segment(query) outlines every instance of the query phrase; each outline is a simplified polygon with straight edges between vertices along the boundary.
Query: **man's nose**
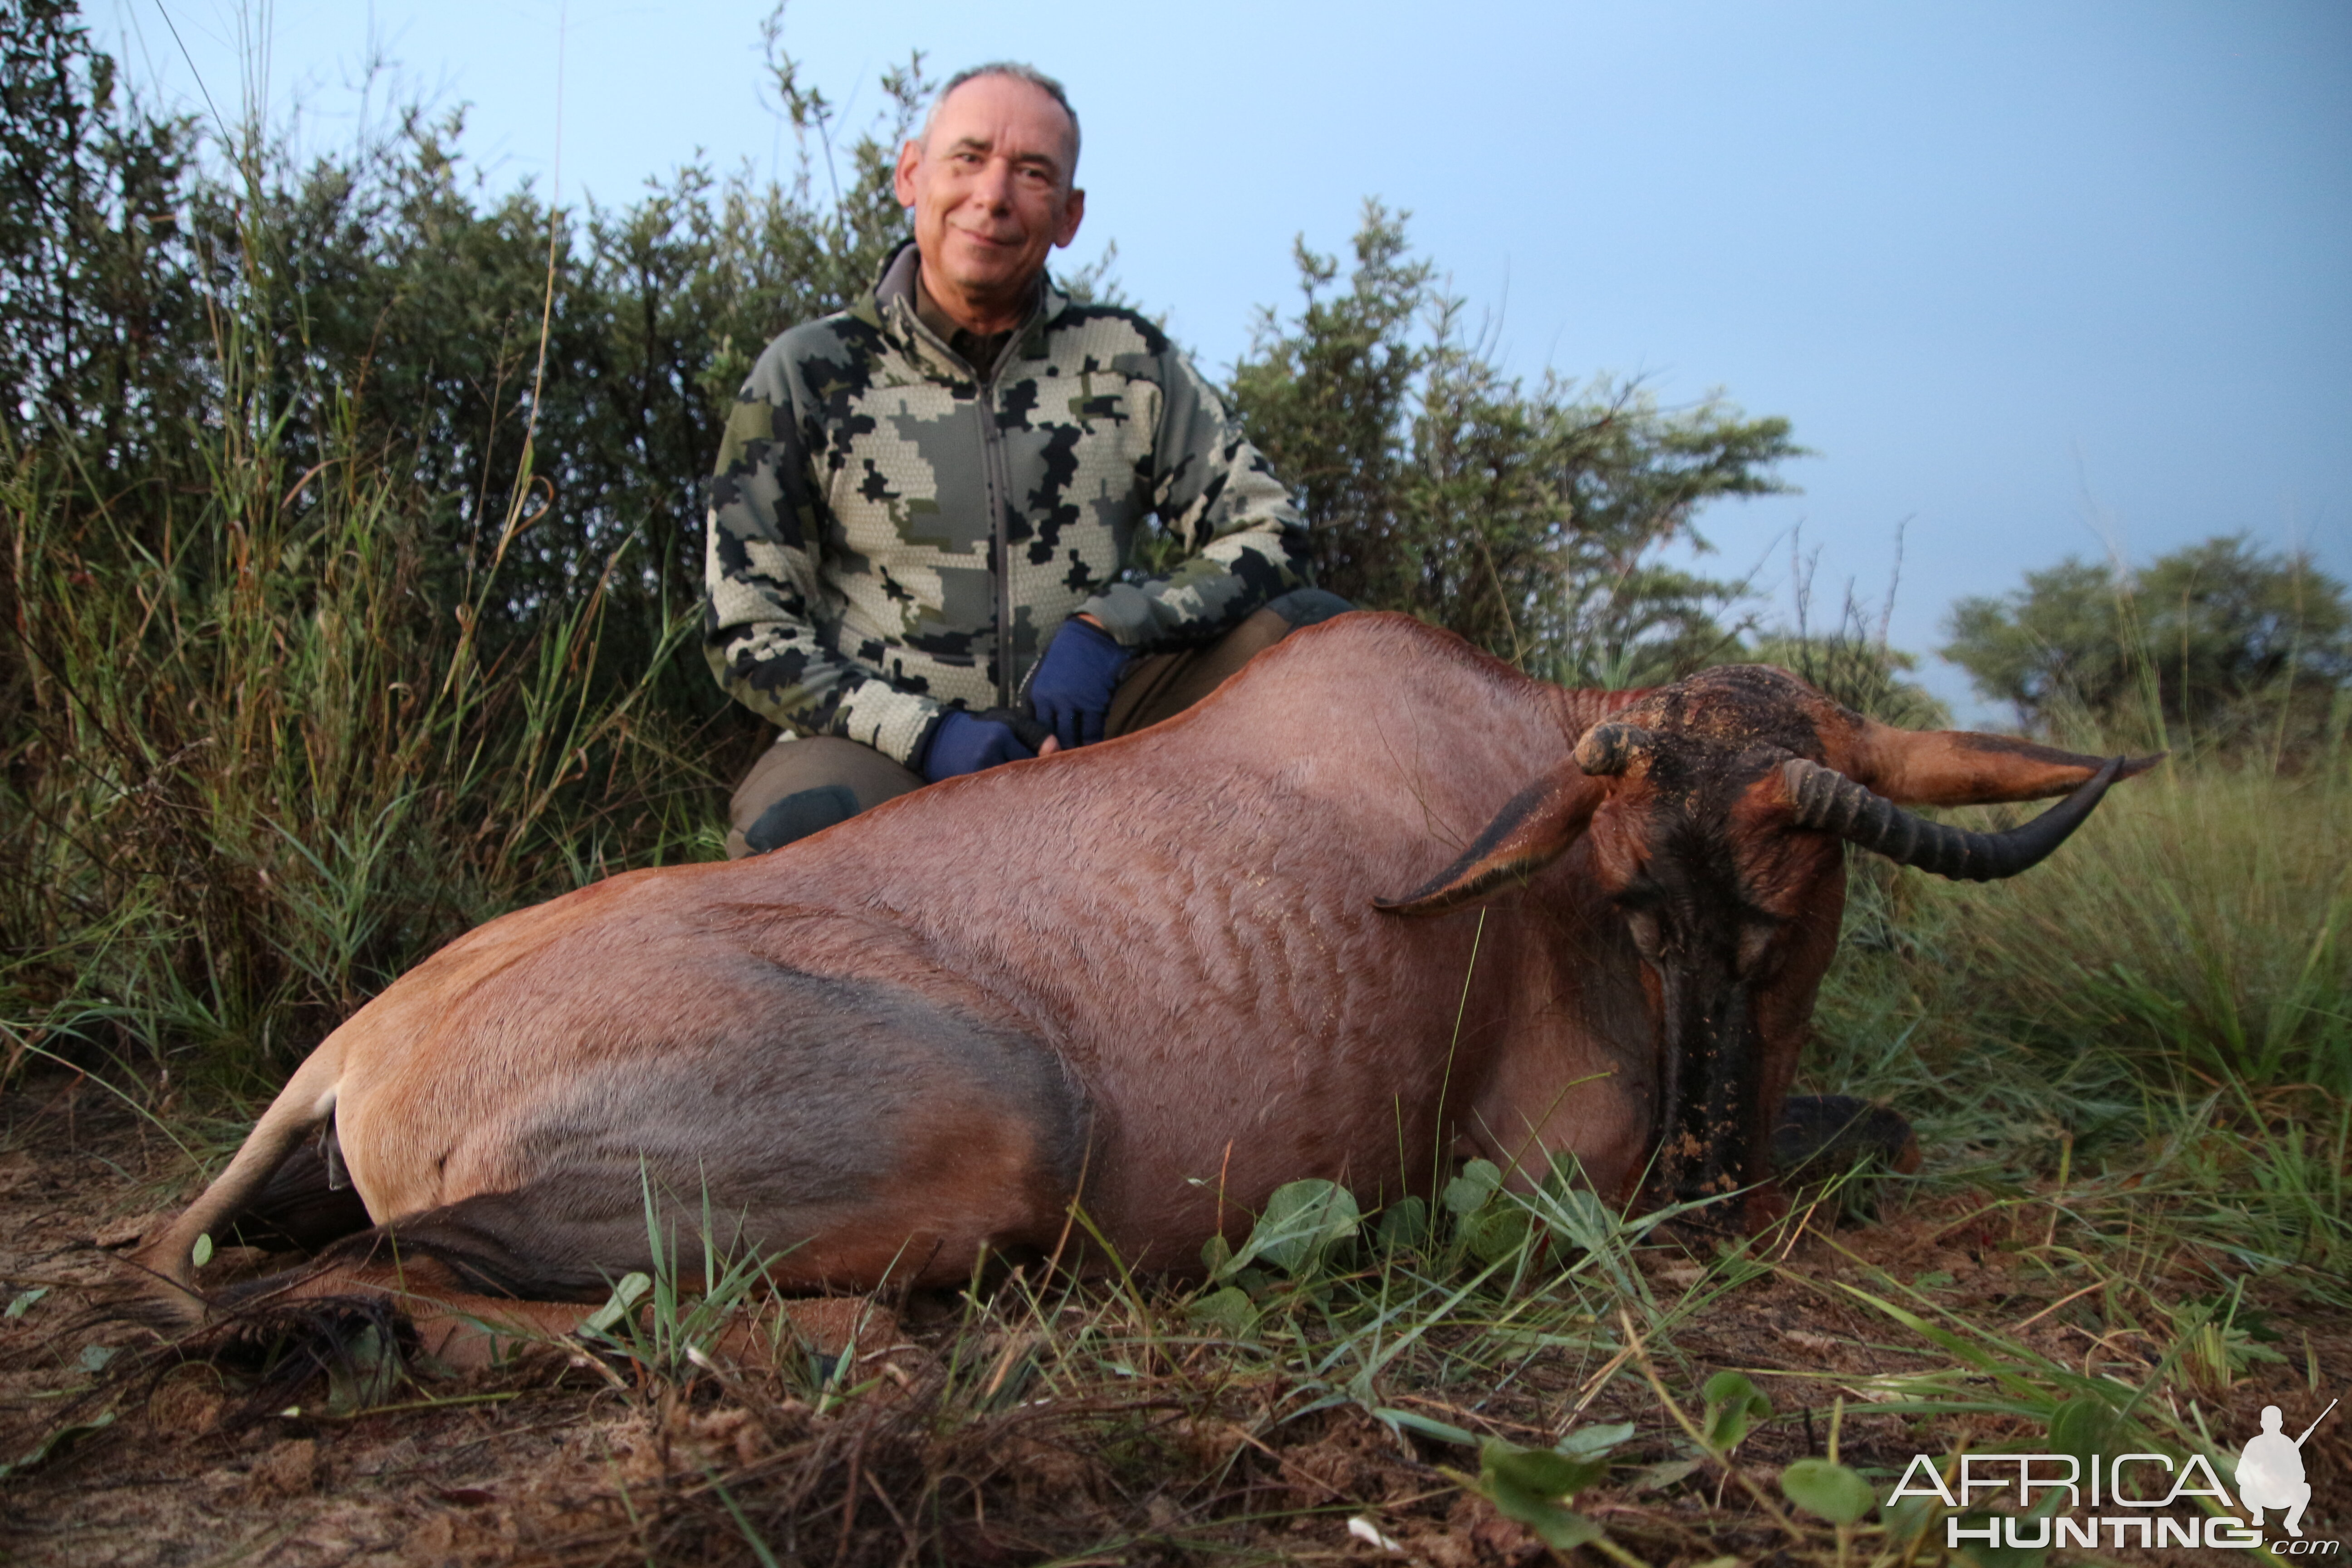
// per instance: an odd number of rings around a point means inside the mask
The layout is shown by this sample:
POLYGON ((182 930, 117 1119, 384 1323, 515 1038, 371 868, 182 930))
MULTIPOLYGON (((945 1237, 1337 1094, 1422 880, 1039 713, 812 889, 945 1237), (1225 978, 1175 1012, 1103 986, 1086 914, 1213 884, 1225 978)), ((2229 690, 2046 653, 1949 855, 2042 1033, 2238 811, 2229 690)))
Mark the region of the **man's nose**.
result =
POLYGON ((992 211, 1003 211, 1011 206, 1012 171, 1008 163, 996 160, 990 160, 984 164, 974 184, 974 195, 992 211))

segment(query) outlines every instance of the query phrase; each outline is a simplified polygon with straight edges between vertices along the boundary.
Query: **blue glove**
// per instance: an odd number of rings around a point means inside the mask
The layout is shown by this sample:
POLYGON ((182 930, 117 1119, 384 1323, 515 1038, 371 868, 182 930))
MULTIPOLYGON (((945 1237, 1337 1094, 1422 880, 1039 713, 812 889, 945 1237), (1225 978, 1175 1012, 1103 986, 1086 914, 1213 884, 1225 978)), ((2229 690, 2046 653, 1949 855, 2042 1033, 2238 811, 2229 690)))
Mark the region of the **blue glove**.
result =
POLYGON ((1011 715, 990 710, 991 716, 977 715, 959 708, 944 711, 925 749, 919 768, 928 782, 934 783, 1035 755, 1033 747, 1024 744, 1009 720, 1011 715))
POLYGON ((1102 741, 1107 712, 1120 676, 1132 657, 1105 632, 1087 622, 1074 618, 1061 625, 1030 681, 1029 698, 1038 721, 1051 729, 1065 748, 1102 741))

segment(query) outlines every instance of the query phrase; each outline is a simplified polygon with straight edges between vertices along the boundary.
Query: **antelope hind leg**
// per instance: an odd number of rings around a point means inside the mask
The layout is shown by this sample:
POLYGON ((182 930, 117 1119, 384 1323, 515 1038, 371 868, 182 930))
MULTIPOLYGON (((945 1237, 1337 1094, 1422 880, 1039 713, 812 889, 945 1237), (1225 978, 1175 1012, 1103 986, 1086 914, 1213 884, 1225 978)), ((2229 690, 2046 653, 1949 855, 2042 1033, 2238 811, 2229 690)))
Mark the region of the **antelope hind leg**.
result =
MULTIPOLYGON (((433 1258, 464 1289, 526 1300, 600 1300, 620 1276, 665 1265, 698 1279, 709 1249, 730 1260, 755 1258, 779 1289, 866 1291, 887 1284, 963 1280, 985 1253, 1051 1247, 1083 1166, 1087 1124, 1082 1098, 1053 1051, 1026 1034, 897 985, 770 971, 729 1003, 728 1019, 755 1021, 662 1050, 607 1053, 540 1079, 530 1095, 470 1121, 439 1165, 441 1199, 331 1248, 326 1257, 350 1264, 433 1258)), ((411 1167, 434 1148, 433 1127, 464 1124, 455 1079, 430 1086, 446 1103, 359 1095, 344 1102, 346 1145, 355 1155, 394 1150, 411 1167)))

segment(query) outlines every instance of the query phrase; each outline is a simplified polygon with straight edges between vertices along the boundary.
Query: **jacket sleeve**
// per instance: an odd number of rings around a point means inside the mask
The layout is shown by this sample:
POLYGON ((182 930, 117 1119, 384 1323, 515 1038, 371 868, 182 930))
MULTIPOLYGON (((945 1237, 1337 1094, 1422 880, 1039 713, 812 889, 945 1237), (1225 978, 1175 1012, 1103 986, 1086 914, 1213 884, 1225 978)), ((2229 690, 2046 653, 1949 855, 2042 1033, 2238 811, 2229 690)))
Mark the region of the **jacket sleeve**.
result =
POLYGON ((772 349, 738 400, 727 426, 714 477, 707 527, 705 653, 723 690, 761 716, 804 735, 832 734, 860 742, 912 768, 942 710, 934 700, 894 687, 879 668, 844 656, 835 647, 839 611, 829 607, 820 572, 824 511, 808 447, 772 349))
POLYGON ((1150 478, 1153 505, 1161 525, 1188 546, 1190 557, 1168 577, 1114 584, 1079 607, 1095 616, 1121 646, 1139 648, 1195 644, 1220 634, 1282 593, 1308 584, 1307 524, 1262 454, 1246 438, 1216 394, 1183 355, 1171 348, 1163 356, 1162 401, 1150 478))

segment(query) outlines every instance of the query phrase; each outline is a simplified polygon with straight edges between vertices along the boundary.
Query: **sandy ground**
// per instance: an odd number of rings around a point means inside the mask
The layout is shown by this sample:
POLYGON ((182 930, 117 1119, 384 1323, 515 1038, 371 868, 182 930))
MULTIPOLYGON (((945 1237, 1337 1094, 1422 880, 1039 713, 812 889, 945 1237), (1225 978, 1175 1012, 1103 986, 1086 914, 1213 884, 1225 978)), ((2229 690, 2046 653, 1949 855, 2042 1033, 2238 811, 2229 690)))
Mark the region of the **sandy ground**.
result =
MULTIPOLYGON (((0 1563, 121 1564, 759 1563, 942 1563, 1284 1561, 1423 1563, 1444 1568, 1543 1561, 1542 1544, 1446 1476, 1475 1457, 1442 1442, 1406 1441, 1352 1407, 1297 1417, 1279 1380, 1239 1376, 1202 1344, 1094 1397, 940 1406, 947 1365, 1016 1365, 1014 1336, 962 1333, 952 1303, 912 1301, 887 1343, 860 1351, 866 1392, 821 1410, 808 1367, 721 1369, 662 1382, 549 1349, 492 1372, 415 1378, 368 1391, 369 1361, 257 1404, 250 1352, 192 1361, 159 1352, 152 1333, 103 1313, 126 1282, 121 1256, 183 1196, 189 1162, 93 1081, 51 1076, 0 1096, 0 1297, 16 1305, 0 1330, 0 1563)), ((1678 1329, 1662 1374, 1684 1390, 1717 1367, 1746 1370, 1785 1413, 1741 1451, 1769 1495, 1780 1465, 1823 1447, 1833 1401, 1846 1394, 1843 1458, 1899 1469, 1919 1447, 1940 1452, 1956 1432, 1869 1411, 1873 1380, 1937 1365, 1905 1331, 1842 1294, 1864 1260, 1936 1289, 1939 1302, 2070 1365, 2138 1379, 2163 1352, 2148 1336, 2084 1321, 2011 1237, 1958 1201, 1797 1244, 1774 1276, 1733 1289, 1678 1329)), ((1633 1420, 1641 1430, 1609 1482, 1579 1503, 1645 1562, 1832 1560, 1778 1530, 1733 1487, 1718 1504, 1709 1478, 1672 1474, 1680 1439, 1643 1383, 1565 1356, 1533 1358, 1496 1387, 1391 1393, 1400 1406, 1537 1445, 1576 1421, 1633 1420)), ((2241 1440, 2270 1401, 2297 1412, 2343 1390, 2352 1365, 2352 1322, 2284 1297, 2263 1305, 2280 1354, 2199 1401, 2214 1432, 2241 1440)), ((2305 1535, 2337 1540, 2352 1521, 2352 1422, 2340 1408, 2305 1448, 2315 1497, 2305 1535)), ((1696 1264, 1662 1255, 1652 1282, 1665 1296, 1698 1282, 1696 1264)), ((2221 1552, 2126 1552, 2121 1561, 2220 1562, 2221 1552)), ((1969 1436, 1986 1447, 2016 1430, 1988 1415, 1969 1436)))

